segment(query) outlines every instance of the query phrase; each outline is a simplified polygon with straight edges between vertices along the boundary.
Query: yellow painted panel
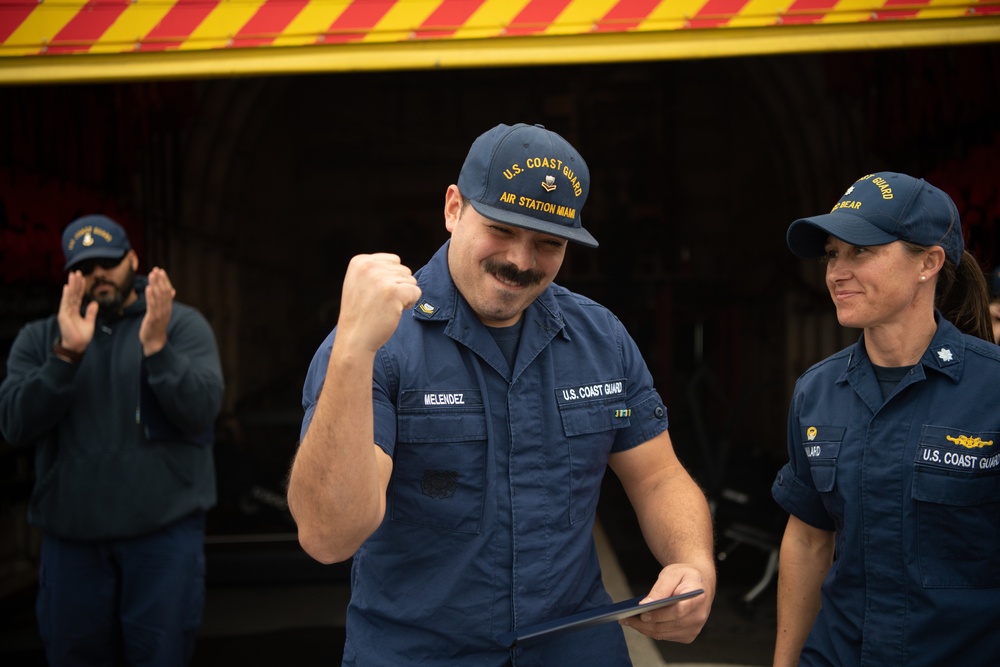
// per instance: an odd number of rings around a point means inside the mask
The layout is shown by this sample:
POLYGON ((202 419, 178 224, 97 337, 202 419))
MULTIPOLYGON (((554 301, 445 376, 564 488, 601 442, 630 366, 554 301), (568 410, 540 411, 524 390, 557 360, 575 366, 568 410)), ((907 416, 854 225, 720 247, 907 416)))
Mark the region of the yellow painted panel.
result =
POLYGON ((727 27, 752 27, 772 25, 776 24, 776 16, 786 12, 794 0, 781 0, 777 2, 773 0, 750 0, 739 13, 740 14, 727 23, 727 27))
POLYGON ((925 19, 961 17, 967 15, 968 8, 971 3, 966 0, 931 0, 927 8, 919 11, 916 18, 925 19))
POLYGON ((513 19, 520 13, 530 0, 486 0, 486 2, 475 11, 463 27, 456 32, 454 37, 460 39, 490 37, 500 36, 513 19))
POLYGON ((233 49, 210 52, 186 51, 16 58, 0 58, 0 84, 33 84, 51 82, 90 82, 301 73, 344 72, 627 62, 815 52, 828 52, 1000 42, 1000 17, 987 17, 857 24, 843 24, 679 31, 668 33, 640 32, 477 40, 452 40, 295 47, 280 49, 233 49))
POLYGON ((207 16, 181 45, 179 50, 204 49, 221 49, 226 47, 230 41, 254 15, 265 0, 254 0, 235 2, 224 0, 207 16))
POLYGON ((826 13, 819 22, 821 23, 828 23, 863 22, 868 21, 875 7, 882 5, 875 5, 872 0, 840 0, 835 6, 833 10, 826 13))
POLYGON ((274 46, 296 46, 316 43, 318 35, 322 35, 340 16, 349 4, 348 2, 319 2, 313 0, 291 21, 282 35, 274 41, 274 46))
MULTIPOLYGON (((749 0, 723 30, 711 35, 688 36, 713 30, 684 30, 687 21, 701 12, 708 0, 662 0, 634 31, 619 35, 627 41, 640 34, 649 35, 654 41, 616 46, 617 52, 645 60, 647 53, 660 53, 663 44, 712 44, 713 49, 728 51, 724 42, 733 30, 766 30, 767 39, 780 40, 787 37, 808 50, 808 39, 786 31, 794 27, 844 26, 853 38, 885 43, 888 35, 911 34, 927 35, 926 26, 906 25, 904 33, 898 24, 916 24, 940 21, 939 29, 950 30, 954 21, 970 23, 1000 21, 1000 16, 975 13, 975 8, 995 8, 1000 0, 933 0, 917 12, 915 19, 871 21, 873 13, 882 14, 886 0, 841 0, 828 12, 816 26, 771 26, 794 0, 749 0)), ((547 28, 531 37, 513 37, 505 33, 511 22, 524 10, 531 0, 485 0, 455 34, 441 40, 419 40, 415 46, 409 36, 441 5, 442 0, 396 0, 375 27, 351 43, 355 46, 395 44, 414 53, 438 52, 453 58, 466 49, 477 53, 460 55, 460 59, 498 58, 498 64, 513 64, 526 53, 541 53, 542 42, 510 45, 512 39, 564 39, 574 36, 585 38, 612 33, 594 32, 594 24, 617 6, 617 0, 571 0, 547 28)), ((55 57, 36 55, 86 7, 86 0, 48 0, 32 6, 33 0, 13 0, 33 10, 0 46, 0 60, 55 57)), ((170 11, 178 0, 132 0, 131 5, 114 7, 115 13, 124 9, 112 25, 90 46, 91 55, 120 54, 127 57, 170 11)), ((180 45, 183 51, 206 50, 209 58, 231 45, 230 41, 256 13, 265 0, 222 0, 180 45)), ((347 43, 325 45, 323 35, 351 4, 348 0, 310 0, 284 29, 277 24, 275 47, 302 48, 313 46, 348 47, 347 43)), ((591 57, 589 50, 578 49, 569 54, 547 50, 568 48, 565 41, 544 42, 546 52, 541 64, 591 57)), ((271 52, 264 58, 277 57, 279 49, 263 46, 256 49, 271 52)), ((740 44, 766 44, 766 40, 739 38, 740 44)), ((246 54, 235 60, 241 63, 258 62, 246 54)), ((785 48, 777 44, 760 48, 782 52, 785 48)), ((879 48, 862 44, 856 48, 879 48)), ((611 55, 598 61, 615 59, 611 55)))
POLYGON ((47 44, 70 22, 88 0, 67 0, 58 4, 44 5, 40 4, 12 33, 5 43, 5 47, 12 47, 10 51, 4 48, 4 54, 30 54, 39 52, 39 44, 47 44))
POLYGON ((154 2, 136 2, 128 7, 108 29, 101 37, 99 41, 90 49, 89 53, 110 53, 123 51, 123 44, 138 44, 163 18, 173 7, 172 3, 154 2))
POLYGON ((395 3, 385 15, 361 41, 369 42, 404 41, 410 39, 414 28, 420 26, 437 8, 441 4, 440 0, 403 0, 395 3))
POLYGON ((684 28, 688 20, 697 14, 708 0, 677 0, 672 2, 661 2, 651 13, 639 30, 674 30, 684 28))
POLYGON ((574 34, 591 30, 586 26, 592 26, 617 4, 618 0, 576 0, 568 5, 543 33, 549 35, 574 34))

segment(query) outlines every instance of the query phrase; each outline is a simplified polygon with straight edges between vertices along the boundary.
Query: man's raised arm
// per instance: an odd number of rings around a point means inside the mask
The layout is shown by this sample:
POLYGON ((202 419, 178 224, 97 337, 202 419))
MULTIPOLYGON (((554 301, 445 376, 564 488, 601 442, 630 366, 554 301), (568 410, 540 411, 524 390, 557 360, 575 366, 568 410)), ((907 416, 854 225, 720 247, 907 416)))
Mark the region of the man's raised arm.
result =
POLYGON ((344 282, 339 319, 322 389, 317 397, 313 415, 294 459, 289 477, 288 498, 289 508, 297 524, 299 541, 304 550, 321 563, 332 563, 348 559, 381 523, 385 508, 385 496, 392 468, 391 459, 374 442, 372 391, 373 365, 377 351, 393 334, 403 312, 411 307, 421 295, 410 270, 391 254, 357 255, 350 262, 344 282))

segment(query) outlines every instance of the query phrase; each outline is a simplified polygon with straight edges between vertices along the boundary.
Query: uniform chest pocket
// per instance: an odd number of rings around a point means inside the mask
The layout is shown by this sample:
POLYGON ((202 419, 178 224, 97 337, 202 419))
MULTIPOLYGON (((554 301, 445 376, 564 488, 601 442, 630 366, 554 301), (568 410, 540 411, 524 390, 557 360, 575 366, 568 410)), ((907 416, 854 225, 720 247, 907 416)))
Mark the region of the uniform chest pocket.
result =
POLYGON ((559 405, 560 416, 567 445, 570 481, 569 513, 570 523, 575 523, 596 513, 601 485, 617 430, 630 425, 627 406, 623 399, 564 403, 559 405))
MULTIPOLYGON (((936 588, 1000 587, 1000 569, 995 565, 1000 551, 1000 477, 995 469, 985 475, 980 471, 961 472, 927 465, 917 462, 914 469, 911 495, 916 504, 918 556, 922 582, 925 587, 936 588)), ((919 452, 918 459, 926 454, 919 452)))
POLYGON ((401 410, 397 416, 397 434, 391 490, 392 506, 390 516, 392 520, 435 529, 475 534, 480 531, 483 512, 486 483, 487 421, 481 401, 474 400, 464 404, 425 410, 401 410))
POLYGON ((842 442, 846 429, 842 427, 830 426, 809 426, 803 429, 803 449, 809 464, 811 476, 816 490, 822 493, 832 492, 836 484, 837 473, 836 468, 842 442))

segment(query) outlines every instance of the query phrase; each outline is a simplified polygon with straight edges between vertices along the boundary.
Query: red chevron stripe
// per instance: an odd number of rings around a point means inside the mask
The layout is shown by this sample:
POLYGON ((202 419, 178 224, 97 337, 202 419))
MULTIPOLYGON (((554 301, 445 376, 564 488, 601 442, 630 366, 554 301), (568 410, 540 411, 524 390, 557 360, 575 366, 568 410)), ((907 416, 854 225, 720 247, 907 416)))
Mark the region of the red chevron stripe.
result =
POLYGON ((627 31, 635 28, 661 3, 657 0, 620 0, 598 23, 595 29, 596 32, 627 31))
POLYGON ((781 16, 781 24, 812 24, 822 19, 840 0, 795 0, 789 7, 786 13, 781 16))
POLYGON ((177 2, 151 31, 145 36, 141 51, 160 51, 179 47, 217 6, 221 0, 177 0, 177 2))
POLYGON ((919 9, 909 9, 916 5, 925 5, 929 4, 929 0, 885 0, 883 8, 873 12, 872 20, 909 18, 915 16, 919 13, 919 9), (892 9, 892 7, 902 5, 908 9, 892 9))
POLYGON ((329 28, 327 36, 321 35, 320 40, 326 43, 340 43, 356 41, 362 38, 380 21, 396 2, 392 0, 354 0, 334 22, 329 28))
POLYGON ((732 17, 741 12, 749 0, 709 0, 691 20, 689 27, 694 28, 713 28, 726 25, 732 17))
POLYGON ((271 44, 288 26, 295 17, 309 4, 310 0, 267 0, 264 4, 260 6, 254 15, 239 31, 233 38, 233 47, 251 47, 271 44))
POLYGON ((413 36, 417 39, 440 38, 452 37, 456 32, 458 28, 466 23, 474 12, 482 5, 485 0, 444 0, 424 22, 420 27, 426 30, 417 30, 413 36))
POLYGON ((128 0, 89 0, 58 33, 54 35, 46 50, 48 54, 61 54, 75 52, 88 51, 92 46, 129 6, 128 0))
POLYGON ((512 21, 505 33, 510 36, 529 35, 544 31, 558 16, 565 8, 571 0, 531 0, 512 21))
POLYGON ((37 5, 33 3, 29 4, 6 5, 0 6, 0 43, 5 42, 13 33, 28 17, 33 12, 37 5))

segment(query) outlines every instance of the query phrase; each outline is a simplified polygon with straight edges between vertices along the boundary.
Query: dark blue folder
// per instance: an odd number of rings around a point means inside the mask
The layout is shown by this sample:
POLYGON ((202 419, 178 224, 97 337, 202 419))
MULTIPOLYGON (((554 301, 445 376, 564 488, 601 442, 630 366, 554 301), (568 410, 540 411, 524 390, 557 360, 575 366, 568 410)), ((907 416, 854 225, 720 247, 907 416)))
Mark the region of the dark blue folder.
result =
POLYGON ((528 644, 551 636, 579 630, 591 626, 621 619, 657 609, 702 594, 703 590, 699 589, 670 597, 641 604, 642 596, 592 609, 538 624, 528 626, 500 635, 497 640, 505 647, 511 648, 528 644))

